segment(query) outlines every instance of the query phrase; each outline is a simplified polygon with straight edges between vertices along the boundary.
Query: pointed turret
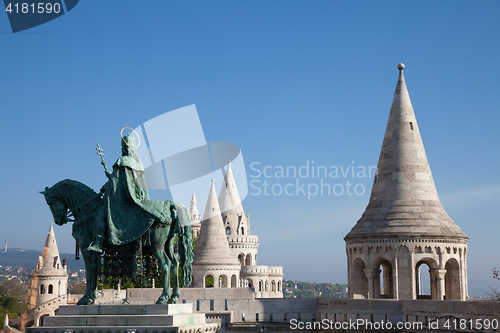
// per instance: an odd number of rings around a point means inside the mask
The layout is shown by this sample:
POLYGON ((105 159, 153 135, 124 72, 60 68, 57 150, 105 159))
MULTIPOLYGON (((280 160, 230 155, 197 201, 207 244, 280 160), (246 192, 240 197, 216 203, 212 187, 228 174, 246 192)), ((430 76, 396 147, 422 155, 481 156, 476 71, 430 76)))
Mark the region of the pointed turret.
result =
POLYGON ((408 92, 403 74, 404 64, 398 65, 399 76, 385 133, 369 203, 363 215, 345 238, 346 240, 356 238, 380 238, 386 236, 393 238, 412 237, 443 237, 465 239, 469 239, 459 228, 448 215, 440 203, 408 92))
POLYGON ((221 189, 219 197, 219 203, 222 214, 222 218, 225 224, 225 226, 230 228, 229 235, 247 235, 250 233, 248 221, 245 215, 232 170, 230 160, 227 169, 221 189))
POLYGON ((229 247, 227 238, 222 220, 220 209, 214 185, 214 180, 212 179, 211 187, 202 223, 198 242, 194 252, 194 258, 193 265, 204 265, 208 264, 215 265, 240 265, 229 247))
POLYGON ((192 196, 190 210, 191 220, 191 224, 193 235, 193 237, 199 237, 201 225, 201 221, 202 219, 201 215, 198 210, 197 206, 197 202, 195 194, 195 192, 193 189, 193 194, 192 196))
POLYGON ((193 193, 192 198, 190 202, 191 206, 190 205, 190 210, 191 218, 192 220, 196 218, 200 215, 197 206, 197 200, 195 194, 195 190, 193 190, 193 193))
POLYGON ((66 271, 66 265, 61 262, 54 231, 52 223, 51 223, 43 251, 38 261, 37 268, 32 274, 30 278, 31 280, 30 286, 29 307, 31 309, 58 296, 67 294, 67 285, 68 275, 66 271))

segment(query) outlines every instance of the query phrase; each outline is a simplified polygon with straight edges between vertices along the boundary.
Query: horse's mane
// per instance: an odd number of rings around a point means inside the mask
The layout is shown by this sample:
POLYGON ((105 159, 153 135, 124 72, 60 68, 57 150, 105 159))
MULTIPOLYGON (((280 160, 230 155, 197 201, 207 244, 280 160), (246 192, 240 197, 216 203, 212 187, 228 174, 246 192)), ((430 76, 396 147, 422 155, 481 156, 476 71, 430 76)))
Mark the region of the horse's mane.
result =
MULTIPOLYGON (((70 210, 79 205, 83 200, 84 204, 79 206, 77 210, 85 212, 95 209, 98 203, 94 200, 101 198, 93 189, 82 183, 78 181, 67 179, 60 181, 54 185, 49 189, 50 195, 52 197, 56 197, 65 198, 67 205, 70 210)), ((80 212, 72 212, 77 214, 80 212)))
POLYGON ((93 190, 93 189, 86 185, 78 181, 67 179, 64 180, 60 181, 54 185, 49 189, 52 191, 59 192, 63 191, 67 192, 69 187, 70 189, 74 191, 75 189, 81 192, 77 194, 82 194, 86 196, 94 196, 98 194, 93 190))

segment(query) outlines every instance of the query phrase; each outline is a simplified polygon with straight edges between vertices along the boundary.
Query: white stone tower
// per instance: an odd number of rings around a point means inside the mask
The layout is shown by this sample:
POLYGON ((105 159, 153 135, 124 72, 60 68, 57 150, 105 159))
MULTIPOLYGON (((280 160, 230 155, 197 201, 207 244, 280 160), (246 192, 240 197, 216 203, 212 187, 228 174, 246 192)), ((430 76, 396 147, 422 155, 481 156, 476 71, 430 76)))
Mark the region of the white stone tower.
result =
POLYGON ((403 75, 404 64, 400 64, 398 81, 389 117, 370 198, 367 208, 357 223, 345 237, 348 265, 349 298, 431 299, 438 300, 467 300, 467 269, 466 262, 468 238, 447 214, 439 200, 403 75), (430 286, 430 294, 421 289, 423 276, 426 276, 424 285, 430 286))
POLYGON ((250 217, 245 215, 234 177, 231 167, 231 163, 229 161, 219 197, 219 202, 226 235, 230 246, 241 265, 257 265, 258 236, 250 235, 250 217))
POLYGON ((36 270, 33 273, 30 277, 31 281, 29 289, 29 307, 32 309, 40 305, 53 299, 67 294, 67 287, 68 277, 66 265, 61 263, 61 262, 52 223, 51 223, 45 245, 42 254, 39 258, 36 270))
POLYGON ((240 265, 229 247, 228 241, 225 233, 220 210, 214 185, 213 178, 201 227, 200 233, 194 253, 193 264, 193 287, 198 288, 206 287, 209 277, 213 278, 213 287, 219 288, 237 287, 240 279, 240 265))
POLYGON ((193 235, 193 237, 199 237, 200 230, 202 217, 198 210, 197 206, 197 202, 195 194, 195 192, 193 189, 193 193, 192 198, 190 202, 191 203, 190 207, 191 223, 193 235))

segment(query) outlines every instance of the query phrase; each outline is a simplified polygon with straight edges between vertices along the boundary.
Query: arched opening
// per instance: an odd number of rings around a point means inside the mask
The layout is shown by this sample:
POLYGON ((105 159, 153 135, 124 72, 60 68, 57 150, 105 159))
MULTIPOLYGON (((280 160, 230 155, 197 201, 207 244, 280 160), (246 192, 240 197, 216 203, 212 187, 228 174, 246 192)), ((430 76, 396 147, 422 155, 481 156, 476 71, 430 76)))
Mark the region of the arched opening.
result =
POLYGON ((392 264, 387 260, 385 259, 379 263, 379 269, 380 271, 378 279, 379 279, 377 286, 379 289, 376 293, 380 298, 385 299, 393 299, 393 273, 392 264))
POLYGON ((233 288, 237 287, 237 282, 236 275, 233 274, 231 277, 231 288, 233 288))
POLYGON ((45 286, 42 284, 40 287, 40 294, 45 294, 45 286))
POLYGON ((219 287, 222 288, 227 288, 228 286, 228 280, 226 275, 220 275, 219 278, 219 287))
POLYGON ((272 292, 276 292, 276 284, 274 280, 272 280, 271 283, 271 290, 272 292))
POLYGON ((264 286, 265 287, 264 290, 266 293, 268 290, 268 281, 265 281, 264 286))
POLYGON ((244 234, 244 229, 242 226, 241 230, 241 234, 244 235, 245 233, 244 234))
POLYGON ((257 263, 257 254, 255 254, 255 261, 254 262, 256 266, 257 263))
POLYGON ((460 287, 460 272, 459 265, 456 259, 452 258, 446 262, 445 269, 446 270, 445 277, 445 300, 461 300, 460 287))
POLYGON ((417 263, 415 272, 417 277, 415 277, 416 281, 415 286, 416 284, 416 291, 417 299, 433 299, 432 294, 433 296, 433 289, 434 289, 431 278, 430 271, 430 266, 425 262, 421 260, 417 263))
POLYGON ((43 324, 44 318, 49 316, 49 314, 45 314, 43 315, 39 318, 39 322, 38 326, 43 326, 43 324))
POLYGON ((280 292, 281 292, 281 281, 278 281, 277 286, 277 291, 280 292))
POLYGON ((252 260, 251 255, 252 254, 247 254, 246 257, 245 265, 252 265, 251 260, 252 260))
POLYGON ((263 282, 261 279, 259 282, 259 287, 258 291, 261 292, 263 291, 263 282))
POLYGON ((205 280, 204 286, 205 288, 209 288, 214 287, 214 277, 211 275, 207 275, 204 280, 205 280))
POLYGON ((366 269, 364 262, 358 258, 353 261, 352 276, 352 281, 351 285, 352 293, 352 297, 356 299, 368 299, 368 280, 365 274, 365 267, 366 269))
POLYGON ((240 265, 245 265, 245 255, 241 253, 241 254, 238 255, 238 259, 240 263, 240 265))
POLYGON ((253 281, 250 279, 248 279, 248 286, 249 288, 253 288, 254 286, 253 281))
POLYGON ((48 287, 48 294, 53 294, 53 286, 51 283, 48 287))
POLYGON ((230 233, 230 227, 226 227, 226 235, 230 235, 231 231, 230 233))

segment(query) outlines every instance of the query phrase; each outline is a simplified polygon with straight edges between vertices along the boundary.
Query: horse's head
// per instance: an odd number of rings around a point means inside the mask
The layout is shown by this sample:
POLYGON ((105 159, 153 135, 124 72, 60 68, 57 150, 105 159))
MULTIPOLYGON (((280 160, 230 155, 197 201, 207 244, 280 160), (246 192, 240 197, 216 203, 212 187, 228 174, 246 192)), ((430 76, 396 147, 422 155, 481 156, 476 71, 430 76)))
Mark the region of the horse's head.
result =
POLYGON ((68 222, 68 208, 66 204, 62 198, 57 195, 56 191, 47 187, 46 186, 45 190, 39 193, 43 194, 50 209, 54 218, 54 222, 58 225, 63 225, 68 222))

